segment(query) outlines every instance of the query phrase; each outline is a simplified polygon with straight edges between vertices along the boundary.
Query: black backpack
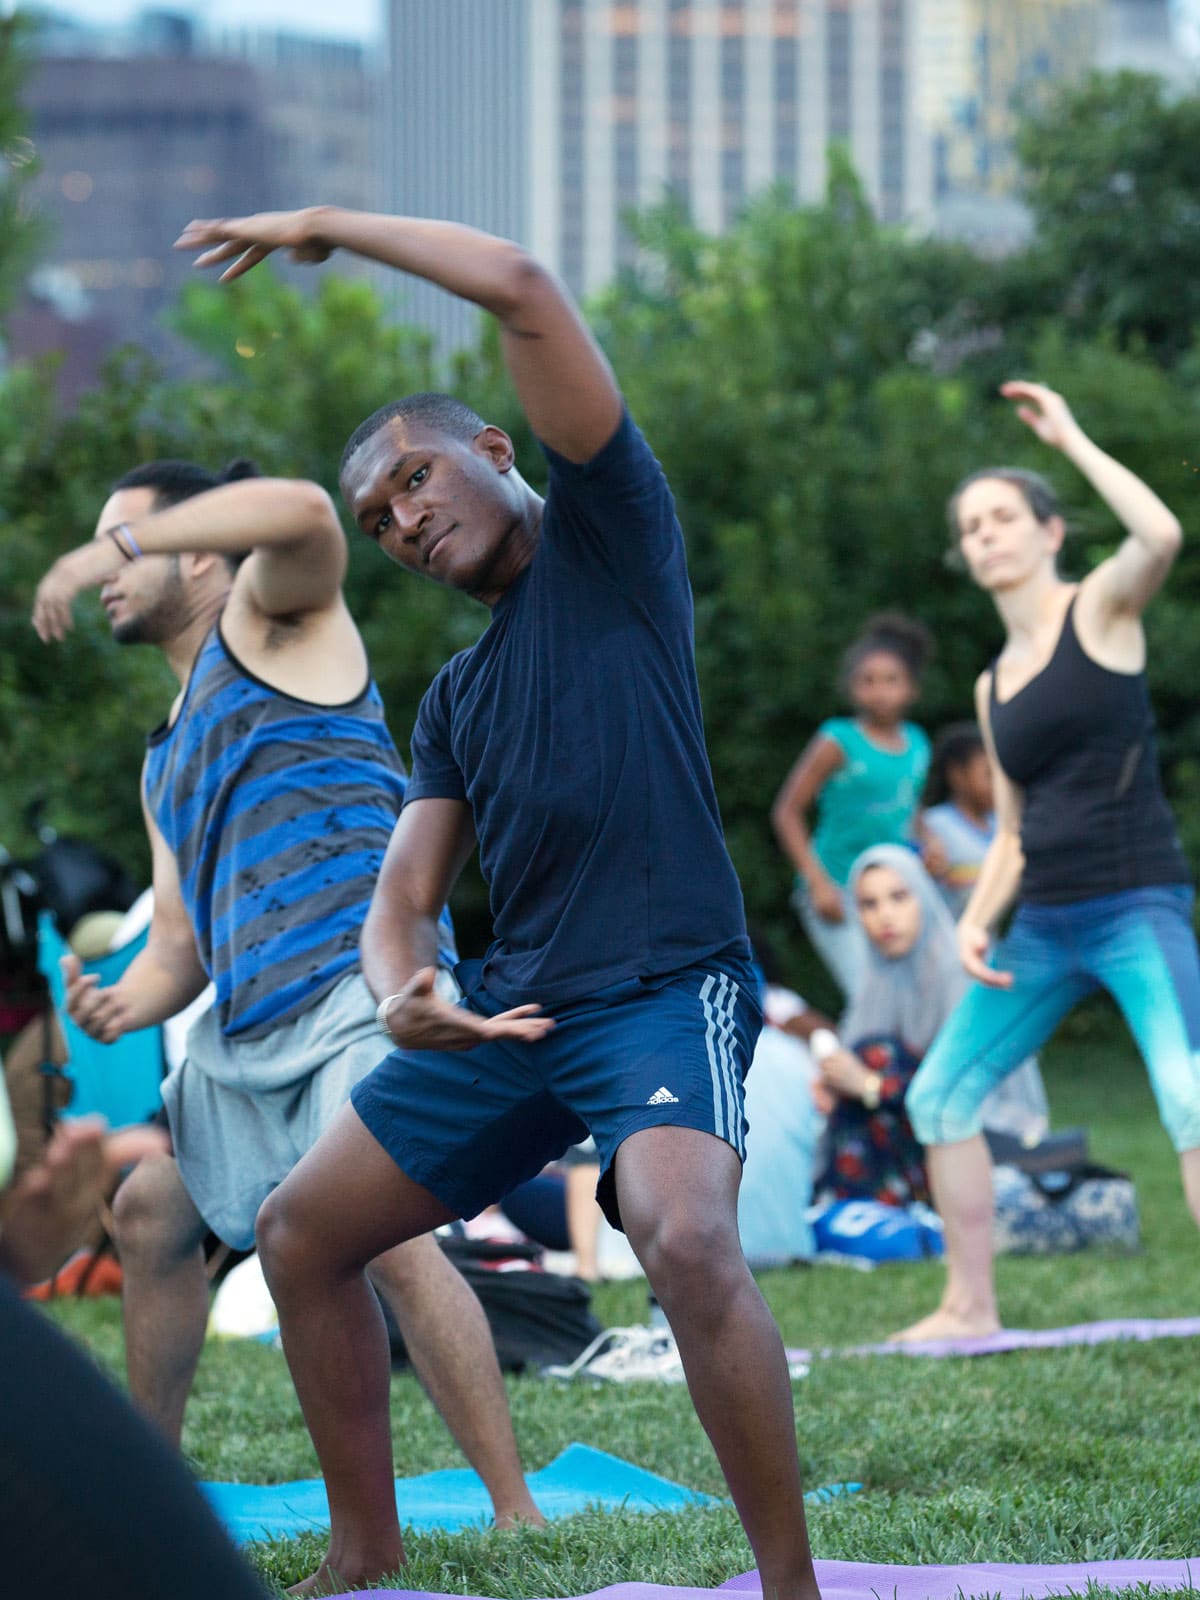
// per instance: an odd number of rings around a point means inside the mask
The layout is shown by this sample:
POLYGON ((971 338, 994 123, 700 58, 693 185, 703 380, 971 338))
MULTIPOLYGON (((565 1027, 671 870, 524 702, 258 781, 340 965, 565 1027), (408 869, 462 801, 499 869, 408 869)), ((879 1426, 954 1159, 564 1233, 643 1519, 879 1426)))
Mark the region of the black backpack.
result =
MULTIPOLYGON (((443 1250, 479 1297, 492 1332, 501 1369, 509 1372, 536 1371, 548 1365, 570 1363, 601 1331, 602 1326, 591 1310, 590 1287, 581 1279, 543 1272, 534 1265, 516 1270, 498 1270, 499 1262, 516 1260, 534 1264, 542 1252, 537 1245, 467 1239, 449 1235, 438 1238, 443 1250)), ((384 1309, 394 1365, 402 1367, 409 1363, 403 1339, 386 1305, 384 1309)))

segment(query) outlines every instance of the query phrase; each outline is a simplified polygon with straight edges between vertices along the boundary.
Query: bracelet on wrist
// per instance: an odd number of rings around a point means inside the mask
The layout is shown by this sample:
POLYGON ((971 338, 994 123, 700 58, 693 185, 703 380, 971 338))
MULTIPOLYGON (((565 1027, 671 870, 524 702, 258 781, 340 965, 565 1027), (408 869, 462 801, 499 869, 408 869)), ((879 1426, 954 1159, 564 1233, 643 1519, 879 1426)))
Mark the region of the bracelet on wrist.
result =
POLYGON ((376 1009, 375 1018, 378 1030, 390 1038, 394 1037, 387 1022, 387 1011, 395 1001, 404 997, 399 993, 393 993, 380 1001, 376 1009))
POLYGON ((131 559, 141 558, 144 554, 128 522, 122 522, 117 526, 123 534, 128 546, 132 553, 131 559))
POLYGON ((132 562, 135 558, 131 549, 123 542, 120 531, 125 525, 121 524, 104 530, 107 535, 127 562, 132 562))
POLYGON ((872 1071, 868 1073, 864 1081, 861 1093, 862 1103, 867 1110, 873 1111, 877 1109, 880 1103, 882 1090, 882 1079, 880 1074, 872 1071))

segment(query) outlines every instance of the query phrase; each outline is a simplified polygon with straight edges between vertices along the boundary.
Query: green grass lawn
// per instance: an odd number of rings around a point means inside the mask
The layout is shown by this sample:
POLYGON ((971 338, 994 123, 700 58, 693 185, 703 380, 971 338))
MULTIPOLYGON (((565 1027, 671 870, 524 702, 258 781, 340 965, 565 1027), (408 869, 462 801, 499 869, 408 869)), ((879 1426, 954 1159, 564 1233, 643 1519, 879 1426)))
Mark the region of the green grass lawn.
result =
MULTIPOLYGON (((799 1449, 808 1485, 860 1480, 864 1493, 809 1510, 814 1548, 820 1557, 899 1563, 1200 1557, 1200 1345, 1184 1339, 1027 1353, 987 1359, 926 1361, 897 1357, 821 1361, 795 1388, 799 1449)), ((1175 1158, 1158 1123, 1145 1075, 1131 1047, 1101 1012, 1090 1012, 1044 1060, 1055 1125, 1087 1124, 1094 1158, 1136 1176, 1145 1248, 1134 1257, 1099 1254, 999 1263, 1002 1311, 1007 1324, 1039 1327, 1118 1316, 1200 1315, 1200 1245, 1185 1213, 1175 1158)), ((405 1587, 508 1597, 573 1595, 626 1579, 711 1586, 753 1565, 733 1511, 724 1507, 669 1516, 585 1515, 540 1532, 413 1535, 405 1587)), ((518 1440, 528 1469, 542 1467, 571 1440, 582 1440, 698 1489, 720 1495, 723 1481, 681 1386, 575 1387, 519 1377, 508 1385, 518 1440)), ((199 1476, 265 1482, 317 1475, 317 1468, 280 1355, 255 1344, 214 1344, 205 1351, 188 1417, 185 1448, 199 1476)), ((822 1347, 882 1337, 930 1307, 940 1288, 940 1268, 914 1264, 865 1273, 796 1268, 764 1274, 762 1284, 788 1343, 822 1347)), ((393 1382, 393 1430, 398 1474, 463 1464, 413 1377, 393 1382)), ((54 1314, 117 1372, 121 1360, 118 1308, 95 1303, 63 1305, 54 1314)), ((320 1541, 306 1539, 254 1547, 252 1558, 271 1582, 291 1583, 317 1563, 320 1541)), ((595 1309, 608 1325, 645 1320, 644 1286, 626 1283, 598 1290, 595 1309)))

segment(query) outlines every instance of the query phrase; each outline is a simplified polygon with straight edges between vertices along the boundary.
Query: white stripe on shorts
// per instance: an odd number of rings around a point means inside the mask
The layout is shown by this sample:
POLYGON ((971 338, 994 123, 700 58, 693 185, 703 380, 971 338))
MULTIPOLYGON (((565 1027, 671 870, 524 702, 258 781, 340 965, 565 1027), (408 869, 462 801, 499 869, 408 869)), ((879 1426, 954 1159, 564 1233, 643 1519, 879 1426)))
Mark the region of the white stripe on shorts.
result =
POLYGON ((706 1019, 706 1048, 712 1077, 715 1132, 734 1146, 740 1156, 744 1158, 744 1147, 741 1135, 741 1119, 738 1113, 737 1077, 733 1059, 734 1013, 739 994, 738 985, 722 973, 705 977, 699 995, 706 1019))
POLYGON ((715 1132, 722 1137, 727 1137, 722 1099, 722 1079, 715 1050, 716 1030, 716 1019, 714 1010, 709 998, 717 981, 709 974, 702 983, 699 995, 706 1021, 705 1040, 713 1086, 714 1124, 715 1132))

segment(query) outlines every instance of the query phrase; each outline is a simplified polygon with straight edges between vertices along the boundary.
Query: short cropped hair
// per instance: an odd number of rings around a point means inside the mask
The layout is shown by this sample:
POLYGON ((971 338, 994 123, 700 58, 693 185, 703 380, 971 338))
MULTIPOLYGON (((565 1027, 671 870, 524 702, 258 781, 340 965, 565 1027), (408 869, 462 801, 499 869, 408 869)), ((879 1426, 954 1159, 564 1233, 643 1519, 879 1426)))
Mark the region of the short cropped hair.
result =
POLYGON ((185 460, 167 458, 146 463, 129 471, 113 483, 111 492, 127 489, 146 488, 153 492, 155 510, 161 510, 226 483, 261 476, 258 466, 247 458, 237 458, 217 473, 185 460))
MULTIPOLYGON (((182 459, 165 458, 147 463, 130 470, 112 484, 110 492, 141 488, 149 489, 153 495, 153 510, 160 511, 227 483, 262 476, 256 464, 247 458, 235 458, 217 473, 182 459)), ((225 555, 227 566, 235 570, 244 557, 240 555, 225 555)))
POLYGON ((349 461, 359 448, 388 422, 395 418, 415 422, 465 443, 471 442, 487 424, 473 409, 454 397, 440 392, 421 392, 387 404, 379 408, 358 425, 347 442, 340 459, 338 473, 340 479, 349 461))

